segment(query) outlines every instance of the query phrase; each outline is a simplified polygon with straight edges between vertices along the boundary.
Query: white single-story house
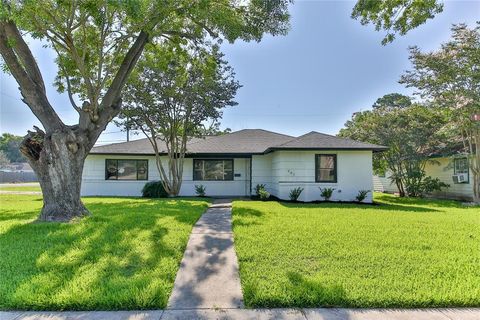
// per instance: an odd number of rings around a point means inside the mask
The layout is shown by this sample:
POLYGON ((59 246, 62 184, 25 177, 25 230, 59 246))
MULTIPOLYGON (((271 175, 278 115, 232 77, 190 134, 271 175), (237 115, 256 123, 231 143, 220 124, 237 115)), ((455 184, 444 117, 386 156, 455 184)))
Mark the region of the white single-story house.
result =
MULTIPOLYGON (((441 181, 449 185, 449 187, 428 195, 435 198, 450 199, 469 201, 473 201, 473 174, 469 164, 468 156, 463 154, 451 154, 453 155, 432 156, 431 161, 426 164, 425 171, 427 176, 431 176, 433 178, 437 178, 441 181)), ((396 185, 392 184, 389 178, 389 171, 384 176, 374 175, 374 190, 379 192, 396 193, 398 192, 396 185)))
MULTIPOLYGON (((288 200, 291 189, 298 187, 305 188, 298 200, 303 201, 321 200, 319 187, 330 187, 335 188, 331 201, 353 201, 360 190, 373 190, 372 152, 383 151, 385 147, 315 132, 296 137, 259 129, 246 129, 227 134, 193 139, 189 141, 184 162, 183 179, 180 196, 195 196, 195 185, 205 185, 207 196, 250 196, 254 192, 256 184, 264 184, 268 192, 275 197, 288 200)), ((154 151, 147 138, 133 141, 94 147, 86 158, 82 182, 82 195, 123 196, 140 196, 143 187, 147 181, 159 180, 159 174, 156 167, 154 151)), ((371 191, 364 202, 372 202, 371 191)), ((167 158, 163 150, 160 154, 167 158)))

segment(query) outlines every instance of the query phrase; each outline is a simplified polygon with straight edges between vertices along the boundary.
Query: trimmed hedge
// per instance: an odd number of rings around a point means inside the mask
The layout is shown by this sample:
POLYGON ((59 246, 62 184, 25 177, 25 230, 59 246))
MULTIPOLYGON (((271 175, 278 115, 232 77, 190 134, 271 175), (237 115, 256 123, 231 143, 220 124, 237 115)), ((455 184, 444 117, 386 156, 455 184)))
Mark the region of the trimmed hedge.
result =
POLYGON ((146 183, 141 192, 142 192, 142 197, 149 198, 164 198, 168 197, 168 195, 163 186, 161 182, 162 181, 152 181, 146 183))

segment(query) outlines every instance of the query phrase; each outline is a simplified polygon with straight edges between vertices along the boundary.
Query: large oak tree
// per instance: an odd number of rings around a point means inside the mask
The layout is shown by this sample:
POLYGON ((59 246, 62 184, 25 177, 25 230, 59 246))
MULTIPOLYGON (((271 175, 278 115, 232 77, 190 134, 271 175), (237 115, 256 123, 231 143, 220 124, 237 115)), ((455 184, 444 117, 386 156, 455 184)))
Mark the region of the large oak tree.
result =
POLYGON ((52 221, 66 221, 89 213, 80 199, 81 178, 85 159, 101 133, 122 108, 121 96, 123 87, 141 55, 147 42, 178 41, 201 41, 206 38, 233 41, 237 39, 260 41, 264 33, 283 34, 288 30, 288 0, 260 0, 242 1, 220 0, 143 0, 116 1, 86 0, 48 0, 12 1, 2 0, 0 4, 0 52, 5 66, 17 82, 24 101, 44 127, 28 133, 22 143, 21 150, 38 176, 42 190, 44 203, 39 220, 52 221), (58 70, 56 85, 59 91, 67 91, 72 107, 78 112, 79 120, 75 125, 66 125, 57 113, 47 97, 45 84, 39 66, 26 41, 27 37, 38 39, 55 51, 58 70))

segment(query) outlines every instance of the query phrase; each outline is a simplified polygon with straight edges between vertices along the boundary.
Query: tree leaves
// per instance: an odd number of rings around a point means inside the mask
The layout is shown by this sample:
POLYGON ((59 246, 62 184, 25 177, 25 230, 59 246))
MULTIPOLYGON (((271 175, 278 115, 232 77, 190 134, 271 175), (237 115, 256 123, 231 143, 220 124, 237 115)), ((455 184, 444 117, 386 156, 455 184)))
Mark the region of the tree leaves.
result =
POLYGON ((443 3, 437 0, 390 0, 386 1, 372 0, 358 0, 353 9, 351 16, 355 19, 360 19, 361 25, 373 24, 376 31, 384 30, 387 32, 382 42, 383 45, 393 41, 397 34, 404 35, 409 31, 419 26, 443 11, 443 3))
POLYGON ((424 168, 431 154, 435 153, 445 139, 441 129, 446 123, 445 115, 433 109, 423 105, 411 103, 408 97, 398 94, 389 94, 377 100, 372 110, 357 113, 345 124, 345 128, 341 129, 339 135, 362 141, 367 141, 371 143, 388 146, 388 150, 374 155, 374 168, 377 173, 383 173, 388 169, 391 173, 391 179, 397 186, 401 193, 414 192, 410 195, 419 195, 411 190, 419 190, 418 186, 422 185, 425 175, 424 168))

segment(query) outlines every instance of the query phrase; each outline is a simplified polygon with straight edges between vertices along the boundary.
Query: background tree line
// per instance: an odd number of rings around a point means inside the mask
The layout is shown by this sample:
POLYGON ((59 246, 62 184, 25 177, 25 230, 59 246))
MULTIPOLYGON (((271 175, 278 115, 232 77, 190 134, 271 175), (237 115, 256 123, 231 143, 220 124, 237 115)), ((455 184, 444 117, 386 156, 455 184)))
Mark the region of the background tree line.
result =
POLYGON ((388 169, 391 173, 390 179, 398 188, 401 195, 415 196, 441 188, 446 186, 425 175, 425 165, 431 154, 448 149, 453 145, 461 145, 458 152, 468 155, 469 166, 473 174, 473 184, 474 202, 480 202, 480 124, 478 117, 480 113, 480 22, 475 27, 470 29, 464 24, 453 25, 452 30, 452 38, 434 52, 423 52, 417 47, 410 47, 410 60, 413 68, 401 76, 400 83, 416 89, 415 94, 420 97, 420 102, 412 103, 411 98, 398 94, 390 94, 381 98, 372 106, 372 110, 356 113, 340 132, 342 136, 385 145, 391 148, 386 152, 375 155, 375 171, 382 171, 388 169))
POLYGON ((3 165, 14 162, 26 162, 26 160, 21 153, 19 147, 24 137, 14 135, 9 133, 3 133, 0 137, 0 154, 1 164, 3 165))

